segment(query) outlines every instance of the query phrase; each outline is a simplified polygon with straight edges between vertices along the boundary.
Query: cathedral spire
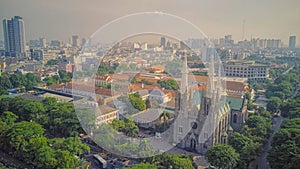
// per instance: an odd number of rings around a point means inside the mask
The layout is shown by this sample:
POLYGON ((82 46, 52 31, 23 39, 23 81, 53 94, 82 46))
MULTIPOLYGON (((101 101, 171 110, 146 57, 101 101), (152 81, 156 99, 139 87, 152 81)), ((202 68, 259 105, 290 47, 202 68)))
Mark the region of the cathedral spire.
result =
POLYGON ((188 71, 187 60, 187 56, 184 52, 183 56, 184 62, 182 70, 181 86, 181 94, 186 94, 184 93, 188 92, 188 71))
POLYGON ((187 117, 189 108, 189 96, 188 79, 188 70, 187 61, 187 57, 186 53, 183 53, 184 65, 183 63, 182 72, 181 82, 180 95, 181 95, 180 100, 180 111, 185 115, 183 116, 187 117))

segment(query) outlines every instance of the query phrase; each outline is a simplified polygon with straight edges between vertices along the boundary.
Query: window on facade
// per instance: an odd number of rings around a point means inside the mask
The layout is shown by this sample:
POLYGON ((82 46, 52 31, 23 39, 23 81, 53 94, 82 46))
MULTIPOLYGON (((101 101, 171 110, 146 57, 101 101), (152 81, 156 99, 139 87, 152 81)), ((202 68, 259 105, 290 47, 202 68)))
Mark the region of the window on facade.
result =
POLYGON ((237 123, 237 114, 234 114, 233 119, 233 123, 237 123))
POLYGON ((183 131, 182 127, 179 127, 179 133, 182 133, 183 131))

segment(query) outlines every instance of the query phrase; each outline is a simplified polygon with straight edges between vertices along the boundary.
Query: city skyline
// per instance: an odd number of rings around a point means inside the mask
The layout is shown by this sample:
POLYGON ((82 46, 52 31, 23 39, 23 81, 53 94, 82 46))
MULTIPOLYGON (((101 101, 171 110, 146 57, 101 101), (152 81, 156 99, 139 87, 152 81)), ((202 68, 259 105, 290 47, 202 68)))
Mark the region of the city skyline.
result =
MULTIPOLYGON (((103 25, 113 20, 126 15, 139 12, 150 11, 160 11, 176 15, 192 22, 204 32, 209 37, 213 39, 222 37, 227 34, 232 34, 234 41, 242 40, 244 36, 248 40, 251 38, 281 39, 287 45, 289 40, 289 36, 294 35, 300 37, 298 28, 300 27, 300 16, 297 15, 300 2, 296 1, 283 2, 279 1, 273 1, 271 6, 268 1, 256 1, 250 2, 233 0, 224 2, 212 1, 194 1, 173 3, 170 1, 150 1, 152 2, 119 1, 121 6, 115 5, 117 2, 102 2, 96 1, 89 3, 73 0, 71 4, 67 1, 60 2, 30 1, 25 2, 12 0, 13 1, 4 1, 0 2, 1 6, 5 7, 0 12, 1 20, 18 15, 24 18, 27 39, 37 39, 40 37, 45 37, 50 40, 56 39, 60 39, 65 41, 70 39, 72 35, 78 35, 86 38, 90 36, 103 25)), ((0 28, 0 39, 3 39, 3 28, 0 28)), ((300 39, 298 37, 296 44, 298 47, 300 39)))

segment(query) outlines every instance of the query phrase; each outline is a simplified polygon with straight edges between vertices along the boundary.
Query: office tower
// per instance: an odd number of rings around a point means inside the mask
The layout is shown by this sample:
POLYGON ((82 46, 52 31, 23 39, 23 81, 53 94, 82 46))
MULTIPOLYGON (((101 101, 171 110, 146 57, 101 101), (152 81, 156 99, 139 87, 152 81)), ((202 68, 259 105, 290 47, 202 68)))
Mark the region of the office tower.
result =
POLYGON ((59 40, 52 40, 50 44, 50 46, 60 48, 63 46, 63 42, 59 40))
POLYGON ((166 38, 165 37, 161 37, 160 44, 160 45, 165 47, 166 43, 166 38))
POLYGON ((294 49, 296 46, 296 36, 290 36, 289 39, 289 47, 290 49, 294 49))
POLYGON ((72 47, 79 47, 80 45, 80 43, 78 35, 73 35, 72 38, 72 47))
POLYGON ((46 38, 43 38, 43 37, 38 40, 40 41, 39 44, 41 48, 46 48, 46 38))
POLYGON ((4 19, 3 22, 3 29, 4 37, 5 51, 7 56, 12 56, 16 57, 19 56, 25 56, 25 48, 26 42, 25 37, 24 22, 21 16, 15 16, 14 18, 8 19, 4 19))
POLYGON ((82 38, 81 43, 82 47, 83 46, 86 44, 87 40, 84 38, 82 38))

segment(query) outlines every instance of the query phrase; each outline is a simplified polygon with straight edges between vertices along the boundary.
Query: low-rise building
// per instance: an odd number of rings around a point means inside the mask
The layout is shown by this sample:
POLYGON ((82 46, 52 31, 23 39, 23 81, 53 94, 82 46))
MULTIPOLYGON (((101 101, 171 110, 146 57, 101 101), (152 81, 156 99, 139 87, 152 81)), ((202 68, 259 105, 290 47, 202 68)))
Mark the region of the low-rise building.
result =
POLYGON ((225 63, 224 62, 224 67, 225 73, 227 77, 237 77, 248 78, 249 81, 258 82, 262 82, 266 81, 269 75, 269 68, 267 65, 257 64, 253 61, 233 60, 235 61, 229 61, 225 63))
POLYGON ((106 105, 101 105, 97 108, 100 110, 95 112, 97 112, 96 115, 96 125, 98 125, 98 126, 103 123, 111 123, 114 119, 118 119, 118 109, 116 109, 106 105))

